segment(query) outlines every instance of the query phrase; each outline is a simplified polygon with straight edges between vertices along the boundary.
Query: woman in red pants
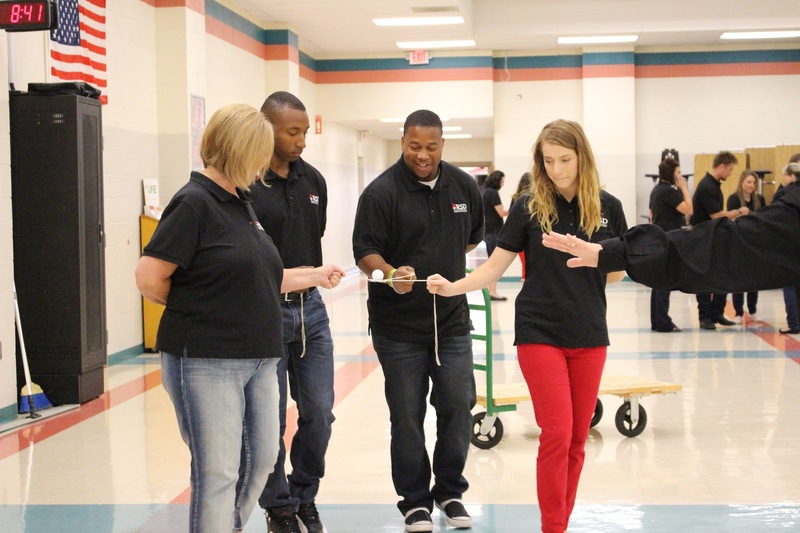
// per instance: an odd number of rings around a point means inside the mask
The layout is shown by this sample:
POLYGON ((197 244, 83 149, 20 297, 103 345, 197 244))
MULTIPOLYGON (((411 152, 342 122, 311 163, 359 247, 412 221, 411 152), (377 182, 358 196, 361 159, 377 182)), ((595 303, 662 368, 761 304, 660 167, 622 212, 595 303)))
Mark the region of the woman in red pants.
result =
MULTIPOLYGON (((541 429, 537 462, 537 490, 544 533, 564 533, 573 508, 584 459, 584 448, 589 431, 609 342, 606 321, 605 276, 592 269, 571 269, 566 266, 564 253, 542 247, 542 234, 552 230, 575 235, 593 243, 623 234, 627 229, 621 202, 600 188, 594 157, 582 128, 576 122, 557 120, 544 127, 533 148, 532 191, 515 202, 499 236, 496 249, 487 262, 466 277, 452 283, 435 273, 427 279, 429 291, 446 297, 482 288, 502 275, 519 252, 525 251, 526 279, 516 300, 515 330, 518 359, 532 398, 537 423, 541 429)), ((625 273, 621 272, 607 275, 616 282, 625 273)))

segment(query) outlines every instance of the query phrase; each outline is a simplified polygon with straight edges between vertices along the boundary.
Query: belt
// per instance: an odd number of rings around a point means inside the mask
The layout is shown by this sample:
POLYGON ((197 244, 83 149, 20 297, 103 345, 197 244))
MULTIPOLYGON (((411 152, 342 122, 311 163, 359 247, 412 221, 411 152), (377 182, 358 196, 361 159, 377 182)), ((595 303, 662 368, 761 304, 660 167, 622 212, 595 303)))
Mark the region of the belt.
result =
POLYGON ((303 299, 308 299, 312 293, 316 288, 312 288, 299 291, 294 291, 286 293, 282 293, 280 296, 281 300, 286 302, 293 301, 297 301, 303 299))

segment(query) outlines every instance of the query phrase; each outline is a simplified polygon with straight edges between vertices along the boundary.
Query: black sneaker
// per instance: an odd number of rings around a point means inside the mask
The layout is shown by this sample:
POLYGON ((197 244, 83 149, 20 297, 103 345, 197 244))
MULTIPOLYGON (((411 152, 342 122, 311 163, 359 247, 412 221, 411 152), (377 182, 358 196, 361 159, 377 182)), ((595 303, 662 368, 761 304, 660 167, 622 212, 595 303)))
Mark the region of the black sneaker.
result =
POLYGON ((271 510, 267 510, 267 523, 268 533, 302 533, 296 515, 292 511, 284 512, 274 512, 271 510))
POLYGON ((427 509, 422 507, 412 509, 405 514, 405 531, 410 533, 419 532, 433 532, 433 524, 430 513, 427 509))
POLYGON ((318 512, 314 502, 304 504, 300 504, 297 513, 297 519, 302 533, 327 533, 327 530, 320 520, 318 512))
POLYGON ((700 328, 702 329, 709 330, 713 330, 717 329, 713 321, 707 320, 705 321, 700 321, 700 328))
POLYGON ((457 529, 464 529, 471 528, 472 524, 472 519, 459 499, 452 499, 441 502, 436 502, 436 507, 442 511, 446 518, 446 522, 448 525, 457 529))

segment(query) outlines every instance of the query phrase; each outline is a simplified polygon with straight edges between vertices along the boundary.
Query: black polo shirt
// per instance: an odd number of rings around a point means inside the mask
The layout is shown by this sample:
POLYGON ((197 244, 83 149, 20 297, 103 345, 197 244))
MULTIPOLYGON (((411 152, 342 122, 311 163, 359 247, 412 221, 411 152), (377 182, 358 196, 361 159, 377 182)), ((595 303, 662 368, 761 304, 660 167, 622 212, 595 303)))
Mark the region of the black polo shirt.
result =
POLYGON ((761 194, 753 192, 750 199, 743 204, 737 194, 731 194, 727 199, 726 207, 728 211, 736 210, 744 206, 754 213, 757 209, 755 205, 755 198, 757 195, 760 201, 759 208, 766 205, 765 198, 761 194))
POLYGON ((251 188, 250 195, 255 213, 265 230, 269 234, 278 250, 286 268, 305 266, 319 267, 323 264, 321 241, 326 228, 327 188, 325 180, 318 170, 301 159, 290 163, 288 177, 284 179, 270 169, 264 179, 266 185, 258 180, 251 188))
POLYGON ((497 213, 496 206, 502 205, 502 203, 498 190, 490 187, 483 189, 482 196, 485 221, 485 232, 487 235, 492 234, 498 234, 502 228, 503 224, 503 218, 497 213))
MULTIPOLYGON (((378 254, 395 267, 407 265, 414 268, 418 279, 423 280, 431 274, 439 273, 451 281, 465 277, 467 246, 479 244, 483 238, 484 217, 480 192, 474 179, 458 168, 441 161, 439 177, 433 189, 417 180, 402 158, 367 186, 359 199, 353 234, 353 249, 356 263, 369 254, 378 254)), ((375 333, 398 341, 415 342, 430 342, 434 341, 433 298, 422 283, 415 283, 410 293, 398 294, 386 284, 369 283, 367 304, 370 326, 375 333)), ((471 326, 466 296, 436 298, 439 338, 467 335, 471 326)))
POLYGON ((282 320, 279 296, 283 273, 283 266, 277 250, 269 236, 256 224, 246 195, 242 192, 243 199, 229 193, 201 173, 193 172, 188 183, 179 190, 170 202, 143 254, 178 265, 173 275, 166 307, 158 329, 156 349, 179 356, 186 352, 188 357, 203 358, 256 358, 281 357, 283 353, 282 320))
POLYGON ((680 228, 685 225, 685 216, 676 209, 684 200, 683 193, 665 181, 661 181, 652 189, 650 197, 650 208, 653 215, 653 219, 652 223, 667 231, 680 228))
POLYGON ((713 177, 709 172, 704 177, 698 184, 693 196, 693 214, 691 217, 690 224, 695 225, 712 219, 711 215, 718 213, 723 211, 723 196, 720 182, 713 177))
MULTIPOLYGON (((605 276, 591 268, 569 268, 566 264, 568 254, 542 246, 542 229, 527 209, 530 196, 526 193, 515 202, 499 236, 497 246, 514 253, 525 252, 526 277, 515 304, 515 344, 545 344, 567 348, 578 348, 604 346, 609 344, 606 320, 605 276)), ((621 202, 606 191, 601 191, 601 228, 589 238, 580 228, 580 214, 577 197, 571 203, 556 193, 556 203, 558 218, 552 229, 563 234, 569 233, 591 242, 599 242, 608 238, 620 236, 628 229, 621 202)))

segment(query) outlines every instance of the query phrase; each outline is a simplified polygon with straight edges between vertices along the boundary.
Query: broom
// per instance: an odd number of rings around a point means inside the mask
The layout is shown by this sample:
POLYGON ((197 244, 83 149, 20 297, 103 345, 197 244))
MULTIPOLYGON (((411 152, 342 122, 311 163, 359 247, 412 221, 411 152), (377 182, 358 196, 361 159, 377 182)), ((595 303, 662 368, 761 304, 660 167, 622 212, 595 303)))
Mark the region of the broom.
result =
POLYGON ((13 288, 16 324, 21 351, 25 381, 26 385, 22 388, 20 394, 19 413, 30 413, 29 418, 35 419, 41 416, 36 411, 52 407, 52 403, 48 399, 39 385, 31 382, 30 372, 27 357, 22 330, 19 306, 17 298, 16 288, 14 283, 13 288))

